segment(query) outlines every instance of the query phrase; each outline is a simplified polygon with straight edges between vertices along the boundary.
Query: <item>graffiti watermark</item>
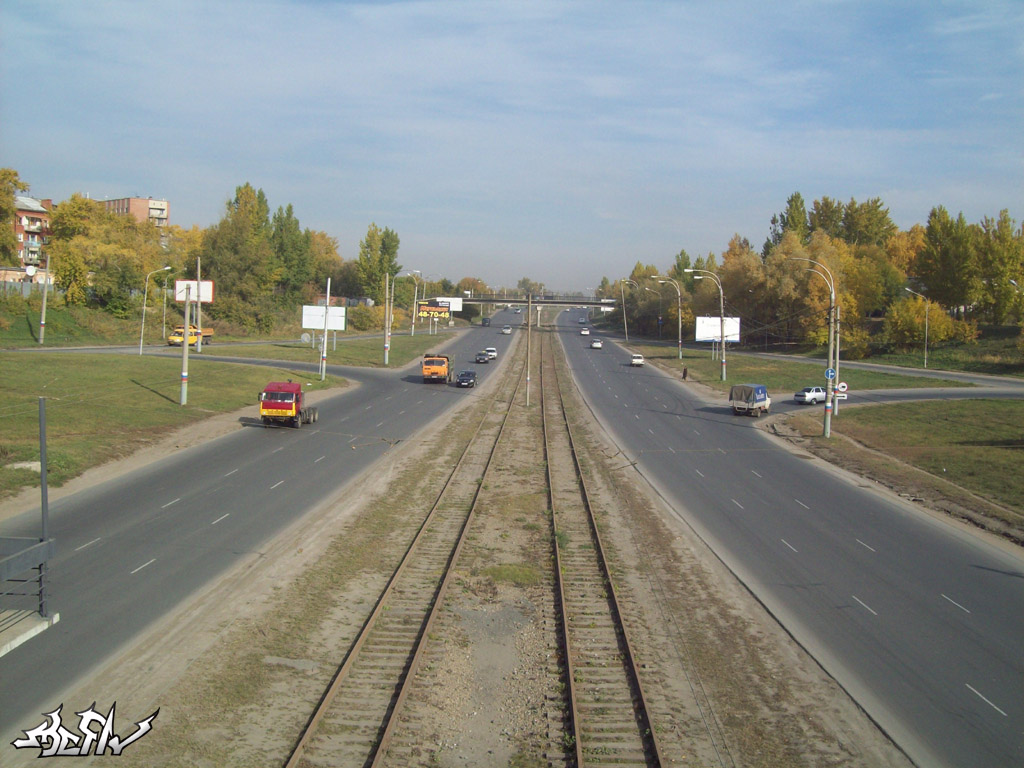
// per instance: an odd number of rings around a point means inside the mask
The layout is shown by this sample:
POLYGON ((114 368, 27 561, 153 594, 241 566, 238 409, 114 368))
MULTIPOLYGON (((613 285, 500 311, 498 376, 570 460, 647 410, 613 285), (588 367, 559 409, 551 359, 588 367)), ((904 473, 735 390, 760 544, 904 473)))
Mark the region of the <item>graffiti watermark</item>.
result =
POLYGON ((10 743, 17 749, 40 749, 39 757, 104 755, 108 751, 113 755, 121 755, 124 749, 140 739, 152 730, 152 723, 159 713, 159 709, 143 720, 135 724, 135 731, 125 739, 115 733, 114 725, 116 701, 106 715, 96 710, 94 703, 84 711, 74 713, 79 717, 77 732, 64 727, 61 715, 63 704, 51 713, 42 713, 46 720, 37 727, 23 731, 25 736, 10 743))

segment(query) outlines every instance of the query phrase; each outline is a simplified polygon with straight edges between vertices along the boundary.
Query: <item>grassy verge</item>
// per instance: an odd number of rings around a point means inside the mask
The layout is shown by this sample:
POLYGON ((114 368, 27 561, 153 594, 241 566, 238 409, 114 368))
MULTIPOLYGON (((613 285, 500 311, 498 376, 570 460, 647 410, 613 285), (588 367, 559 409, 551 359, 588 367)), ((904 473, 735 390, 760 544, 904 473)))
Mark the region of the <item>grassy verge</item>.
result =
POLYGON ((1024 477, 1020 473, 1021 452, 1024 447, 1020 426, 1024 421, 1024 401, 967 400, 958 402, 956 409, 940 402, 906 403, 847 409, 832 422, 832 439, 821 438, 821 421, 805 415, 791 417, 787 423, 806 439, 805 446, 821 456, 936 507, 1024 543, 1024 477))
MULTIPOLYGON (((293 342, 278 342, 266 344, 232 346, 222 350, 213 345, 204 348, 205 352, 225 356, 268 359, 316 364, 319 360, 319 348, 312 349, 309 343, 293 342)), ((346 365, 366 367, 383 367, 383 337, 339 337, 336 345, 328 337, 327 361, 329 365, 346 365)), ((448 333, 440 335, 392 336, 389 354, 389 368, 398 368, 448 342, 452 338, 448 333)))
POLYGON ((8 497, 24 487, 39 485, 39 473, 29 469, 11 469, 8 464, 39 460, 39 397, 46 397, 48 481, 57 486, 92 467, 128 455, 164 436, 169 429, 182 427, 213 415, 256 404, 256 395, 269 379, 290 378, 310 384, 309 390, 341 385, 343 380, 331 376, 324 383, 296 371, 204 361, 191 364, 186 406, 180 406, 180 360, 148 356, 0 352, 0 389, 5 393, 0 408, 0 498, 8 497))
MULTIPOLYGON (((647 359, 681 376, 685 366, 688 377, 721 392, 726 392, 734 384, 753 382, 766 385, 773 397, 789 396, 806 386, 825 385, 824 362, 796 362, 790 359, 783 360, 743 355, 727 357, 727 381, 721 382, 721 361, 711 359, 710 352, 695 352, 684 348, 682 361, 678 359, 677 349, 663 346, 637 346, 638 351, 647 359)), ((969 386, 959 382, 875 371, 840 367, 841 379, 849 385, 851 391, 891 388, 946 387, 969 386)))

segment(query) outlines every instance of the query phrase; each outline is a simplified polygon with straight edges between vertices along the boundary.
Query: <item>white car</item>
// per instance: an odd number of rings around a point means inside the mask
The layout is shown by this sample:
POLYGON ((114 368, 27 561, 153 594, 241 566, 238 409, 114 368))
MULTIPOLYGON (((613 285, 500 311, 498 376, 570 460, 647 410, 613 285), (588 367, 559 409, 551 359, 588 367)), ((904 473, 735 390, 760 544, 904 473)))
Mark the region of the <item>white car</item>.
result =
POLYGON ((630 364, 632 366, 644 366, 645 362, 644 358, 642 354, 632 354, 630 364))
POLYGON ((585 327, 580 329, 580 335, 582 335, 586 336, 590 335, 590 329, 587 327, 585 327))
POLYGON ((492 347, 486 347, 485 351, 489 359, 496 359, 498 355, 496 348, 492 347))
POLYGON ((594 339, 589 346, 593 349, 603 349, 603 343, 601 339, 594 339))
POLYGON ((825 388, 820 386, 804 387, 800 392, 795 393, 794 397, 795 403, 814 404, 825 401, 827 394, 825 388))
POLYGON ((505 335, 510 335, 512 330, 510 325, 505 325, 502 329, 501 333, 505 335))

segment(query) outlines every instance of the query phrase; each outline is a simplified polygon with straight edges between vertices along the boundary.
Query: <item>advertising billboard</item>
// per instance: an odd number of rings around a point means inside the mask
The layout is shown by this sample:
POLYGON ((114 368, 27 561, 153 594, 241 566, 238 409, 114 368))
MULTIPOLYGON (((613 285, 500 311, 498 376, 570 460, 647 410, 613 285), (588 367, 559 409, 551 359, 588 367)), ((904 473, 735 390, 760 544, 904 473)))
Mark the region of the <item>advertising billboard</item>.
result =
MULTIPOLYGON (((720 342, 721 326, 720 317, 696 317, 695 342, 720 342)), ((724 317, 724 326, 726 341, 739 343, 740 339, 740 317, 724 317)))

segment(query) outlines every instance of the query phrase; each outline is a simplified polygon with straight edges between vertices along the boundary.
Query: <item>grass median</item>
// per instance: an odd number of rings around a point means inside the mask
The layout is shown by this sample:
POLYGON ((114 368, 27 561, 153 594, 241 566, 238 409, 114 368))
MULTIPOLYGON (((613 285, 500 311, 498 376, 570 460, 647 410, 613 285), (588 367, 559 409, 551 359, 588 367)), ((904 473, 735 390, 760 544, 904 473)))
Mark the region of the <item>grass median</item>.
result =
POLYGON ((46 398, 46 413, 48 482, 58 486, 88 469, 128 455, 159 440, 171 430, 250 405, 255 409, 256 397, 267 381, 292 378, 311 390, 340 386, 345 380, 330 376, 323 382, 307 373, 288 369, 286 365, 276 368, 190 359, 187 405, 180 406, 181 360, 171 357, 79 353, 0 352, 0 391, 5 392, 0 407, 0 499, 9 497, 23 488, 39 485, 39 472, 29 468, 11 468, 11 464, 39 461, 39 397, 46 398))

